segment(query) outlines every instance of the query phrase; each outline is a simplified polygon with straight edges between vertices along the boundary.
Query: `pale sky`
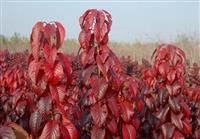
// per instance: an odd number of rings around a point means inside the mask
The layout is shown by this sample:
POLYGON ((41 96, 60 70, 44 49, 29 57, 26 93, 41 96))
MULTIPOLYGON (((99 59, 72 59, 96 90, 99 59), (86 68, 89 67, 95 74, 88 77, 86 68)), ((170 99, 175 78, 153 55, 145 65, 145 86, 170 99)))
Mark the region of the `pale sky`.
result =
POLYGON ((188 34, 199 33, 200 31, 199 27, 200 21, 200 10, 199 12, 200 5, 200 1, 193 1, 189 2, 187 1, 181 2, 180 0, 176 2, 164 1, 160 1, 124 2, 104 2, 98 1, 94 2, 78 1, 79 2, 72 1, 68 2, 60 1, 57 2, 52 0, 48 2, 44 1, 40 2, 34 1, 16 1, 3 0, 1 3, 1 20, 0 24, 1 28, 1 35, 10 36, 15 32, 19 33, 23 36, 29 37, 32 27, 37 21, 60 21, 64 26, 67 32, 66 38, 77 38, 80 30, 79 23, 79 18, 86 10, 91 8, 104 9, 110 12, 112 16, 113 22, 110 34, 110 39, 117 41, 132 41, 137 39, 147 41, 152 41, 160 39, 160 40, 169 41, 176 37, 177 34, 185 33, 188 34))

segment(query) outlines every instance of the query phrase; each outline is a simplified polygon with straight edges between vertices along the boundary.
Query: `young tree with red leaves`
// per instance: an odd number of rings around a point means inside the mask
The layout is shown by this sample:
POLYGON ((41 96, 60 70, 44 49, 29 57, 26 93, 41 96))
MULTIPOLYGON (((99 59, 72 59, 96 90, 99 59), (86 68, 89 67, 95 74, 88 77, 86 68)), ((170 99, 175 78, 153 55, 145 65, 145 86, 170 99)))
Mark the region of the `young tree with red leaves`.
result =
POLYGON ((142 123, 141 132, 144 132, 146 134, 141 134, 142 138, 150 138, 148 137, 157 138, 165 138, 163 139, 172 138, 174 139, 187 137, 192 134, 192 129, 190 121, 191 111, 184 95, 185 81, 185 54, 182 50, 177 47, 173 45, 162 45, 156 49, 156 53, 155 60, 152 67, 143 70, 142 78, 146 84, 146 89, 144 92, 144 100, 146 105, 146 109, 143 109, 146 111, 142 117, 146 117, 142 123), (145 130, 149 131, 151 132, 145 132, 145 130))
POLYGON ((79 21, 81 29, 79 36, 80 50, 78 55, 80 62, 80 67, 82 67, 79 72, 79 77, 75 76, 74 80, 75 84, 81 87, 76 91, 81 100, 77 103, 79 104, 81 112, 81 116, 78 120, 79 133, 82 138, 91 136, 92 139, 101 139, 114 137, 115 138, 121 138, 132 139, 136 138, 136 130, 139 126, 139 120, 135 112, 137 108, 142 109, 142 105, 135 105, 141 103, 138 98, 137 82, 134 78, 127 75, 123 72, 122 66, 118 58, 111 50, 108 46, 109 34, 111 28, 112 20, 111 15, 107 11, 103 10, 89 9, 80 17, 79 21))
POLYGON ((65 33, 64 27, 58 22, 45 23, 43 22, 39 22, 34 25, 32 32, 30 40, 31 50, 31 54, 29 58, 29 65, 28 72, 32 82, 35 94, 38 96, 38 102, 30 118, 30 126, 31 132, 34 137, 38 137, 40 134, 40 138, 44 139, 55 138, 67 138, 76 139, 78 135, 77 131, 75 127, 68 118, 67 113, 69 111, 68 107, 67 94, 67 89, 70 84, 70 80, 71 68, 68 58, 63 54, 58 51, 64 41, 65 33))

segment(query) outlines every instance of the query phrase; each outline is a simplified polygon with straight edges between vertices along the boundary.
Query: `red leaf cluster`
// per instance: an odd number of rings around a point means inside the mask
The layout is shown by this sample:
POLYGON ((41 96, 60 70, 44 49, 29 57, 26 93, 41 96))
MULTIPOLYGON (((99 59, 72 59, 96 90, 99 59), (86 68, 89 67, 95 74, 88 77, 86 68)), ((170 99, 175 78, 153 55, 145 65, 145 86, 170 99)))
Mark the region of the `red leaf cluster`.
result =
POLYGON ((170 138, 187 137, 192 134, 192 125, 190 121, 191 119, 191 109, 189 106, 189 97, 186 97, 185 88, 187 88, 186 84, 185 73, 186 68, 185 61, 185 55, 183 51, 177 47, 173 45, 162 45, 156 49, 156 53, 155 60, 152 67, 148 68, 142 70, 142 77, 146 85, 146 90, 142 93, 144 93, 144 100, 147 106, 147 111, 149 113, 145 122, 144 120, 144 125, 148 124, 153 132, 152 137, 157 138, 170 138), (158 131, 161 130, 161 132, 158 131))

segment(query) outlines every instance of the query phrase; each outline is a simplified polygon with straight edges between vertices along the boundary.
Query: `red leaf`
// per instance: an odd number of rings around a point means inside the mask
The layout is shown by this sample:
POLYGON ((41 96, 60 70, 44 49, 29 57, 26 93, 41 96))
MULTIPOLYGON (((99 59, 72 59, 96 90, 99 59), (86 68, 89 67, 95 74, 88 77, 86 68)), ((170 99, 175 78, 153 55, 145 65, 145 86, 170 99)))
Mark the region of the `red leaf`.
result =
POLYGON ((107 106, 105 104, 101 105, 98 103, 96 103, 91 109, 91 115, 93 119, 94 123, 94 124, 100 127, 105 123, 108 113, 107 106))
POLYGON ((60 130, 62 134, 62 139, 70 139, 70 135, 69 135, 68 131, 65 126, 61 125, 60 128, 60 130))
POLYGON ((70 135, 70 139, 78 139, 78 133, 75 127, 71 122, 70 124, 66 124, 65 126, 68 131, 69 135, 70 135))
POLYGON ((51 47, 50 48, 48 44, 45 44, 43 47, 42 52, 43 50, 44 57, 49 63, 50 60, 48 59, 52 59, 50 57, 51 55, 51 51, 50 53, 51 49, 50 51, 51 47))
POLYGON ((166 121, 169 110, 169 107, 167 106, 164 108, 155 115, 158 119, 160 119, 161 124, 162 123, 166 121))
POLYGON ((108 27, 108 31, 109 33, 112 23, 112 18, 110 14, 111 13, 106 12, 108 11, 103 10, 105 15, 106 15, 106 22, 108 27))
POLYGON ((171 138, 174 132, 175 128, 173 124, 171 123, 166 123, 161 126, 163 137, 165 139, 167 139, 171 138))
POLYGON ((72 71, 69 59, 68 58, 68 57, 61 53, 58 53, 58 56, 60 60, 61 61, 64 68, 64 73, 66 74, 65 79, 67 78, 67 83, 69 84, 71 81, 71 75, 72 71))
POLYGON ((86 49, 88 47, 89 47, 90 34, 85 32, 85 31, 82 30, 79 34, 79 38, 78 39, 81 46, 81 48, 86 49))
POLYGON ((41 114, 47 114, 51 111, 52 107, 52 100, 50 96, 45 96, 47 97, 41 97, 38 103, 37 104, 38 109, 41 114))
POLYGON ((54 70, 53 72, 53 67, 50 67, 52 66, 48 63, 45 63, 44 67, 44 71, 45 75, 49 82, 50 81, 51 82, 53 78, 53 74, 54 70))
POLYGON ((104 45, 108 43, 109 39, 110 38, 106 35, 107 36, 104 36, 103 40, 101 42, 102 45, 104 45))
POLYGON ((115 117, 119 117, 119 105, 117 103, 116 99, 113 97, 107 99, 108 106, 110 110, 115 117))
POLYGON ((41 31, 43 29, 44 25, 44 23, 42 22, 38 22, 33 26, 32 30, 32 34, 31 35, 32 39, 35 39, 31 41, 34 41, 38 42, 38 40, 36 40, 40 37, 38 37, 39 33, 38 35, 39 31, 41 31))
POLYGON ((96 67, 97 66, 89 66, 89 67, 84 70, 83 69, 82 76, 85 84, 88 85, 89 84, 89 80, 93 72, 95 71, 96 67))
POLYGON ((156 54, 156 59, 161 60, 161 59, 165 59, 165 58, 168 54, 168 52, 166 48, 167 47, 161 47, 166 45, 163 45, 159 46, 156 50, 157 56, 156 54))
POLYGON ((29 76, 33 83, 34 84, 36 85, 37 81, 38 74, 40 67, 40 63, 34 60, 32 61, 31 61, 28 68, 28 72, 29 76))
POLYGON ((53 68, 57 55, 57 51, 58 51, 56 47, 52 47, 52 49, 50 46, 46 45, 44 47, 44 53, 46 60, 47 63, 49 64, 50 68, 53 68))
POLYGON ((108 31, 107 25, 104 23, 101 29, 100 34, 100 41, 102 41, 106 35, 106 34, 108 31))
POLYGON ((97 55, 96 59, 97 65, 99 69, 102 73, 103 75, 106 79, 106 81, 108 81, 107 72, 104 66, 104 65, 101 60, 99 55, 97 55))
POLYGON ((172 95, 173 95, 173 93, 172 86, 168 85, 166 85, 166 88, 169 94, 172 95))
POLYGON ((186 118, 183 122, 183 131, 186 136, 190 134, 192 132, 192 128, 190 124, 190 121, 187 119, 186 118))
MULTIPOLYGON (((184 63, 185 65, 185 61, 186 57, 184 51, 179 48, 176 48, 176 54, 180 57, 181 61, 181 63, 184 63)), ((174 64, 177 64, 175 61, 174 64)))
POLYGON ((136 132, 135 128, 131 125, 127 124, 123 124, 122 129, 123 138, 126 139, 136 139, 136 132))
POLYGON ((32 43, 31 45, 32 49, 31 52, 32 50, 32 54, 34 58, 34 60, 38 61, 39 57, 40 46, 36 44, 32 43))
POLYGON ((88 53, 85 51, 84 50, 81 54, 81 64, 84 68, 87 64, 88 62, 88 53))
POLYGON ((59 97, 56 86, 54 86, 50 85, 50 89, 51 95, 53 99, 54 100, 58 103, 60 103, 59 97))
POLYGON ((176 84, 172 85, 172 86, 167 84, 166 87, 170 96, 177 94, 179 89, 181 88, 181 85, 176 84))
POLYGON ((129 87, 130 97, 134 97, 134 99, 137 95, 138 91, 137 88, 138 90, 138 86, 136 82, 136 81, 131 78, 129 81, 129 87))
POLYGON ((109 50, 105 48, 108 48, 106 47, 101 48, 104 49, 101 51, 103 51, 101 55, 100 56, 101 61, 104 63, 105 63, 105 62, 109 56, 109 50))
MULTIPOLYGON (((97 23, 94 23, 94 30, 95 38, 98 44, 99 42, 100 44, 100 27, 99 22, 95 22, 97 23)), ((97 17, 98 19, 100 18, 98 17, 97 17)))
POLYGON ((112 134, 115 134, 117 131, 117 124, 115 118, 112 118, 112 120, 107 122, 107 126, 109 130, 112 134))
POLYGON ((173 135, 172 139, 185 139, 185 137, 177 130, 176 129, 173 135))
POLYGON ((189 107, 185 102, 181 102, 180 104, 187 118, 189 118, 191 114, 190 108, 189 107))
POLYGON ((178 114, 173 114, 175 113, 171 112, 171 122, 180 130, 184 129, 183 128, 182 120, 183 114, 182 113, 178 114))
POLYGON ((21 100, 19 101, 18 102, 16 107, 16 111, 19 116, 25 115, 24 114, 26 111, 27 101, 25 100, 21 100))
POLYGON ((132 119, 132 125, 137 129, 140 127, 141 121, 137 116, 138 115, 134 115, 132 119))
POLYGON ((170 107, 172 111, 176 113, 176 112, 180 112, 180 108, 181 110, 179 103, 176 99, 177 98, 170 97, 169 95, 169 99, 168 102, 170 107))
POLYGON ((23 94, 22 90, 19 89, 19 88, 14 92, 14 96, 12 98, 12 107, 14 108, 16 105, 18 101, 21 97, 23 94))
MULTIPOLYGON (((60 44, 59 44, 60 46, 63 42, 65 37, 65 30, 62 24, 58 22, 55 22, 56 25, 58 29, 59 35, 59 37, 60 41, 59 39, 60 44)), ((58 48, 61 46, 57 47, 58 48)))
POLYGON ((67 118, 63 117, 63 125, 67 130, 69 134, 70 138, 71 139, 77 139, 78 137, 78 133, 76 128, 75 127, 67 118))
POLYGON ((177 84, 176 84, 172 86, 173 94, 176 95, 181 87, 181 85, 177 84))
POLYGON ((108 88, 108 85, 106 81, 104 80, 106 79, 98 79, 94 84, 92 87, 95 92, 95 94, 99 101, 100 100, 104 97, 104 96, 108 88))
POLYGON ((44 27, 44 23, 42 22, 37 22, 34 26, 32 30, 30 42, 31 44, 32 53, 35 60, 38 61, 39 56, 40 44, 43 34, 42 32, 44 27))
POLYGON ((79 22, 79 23, 82 29, 84 26, 83 27, 84 23, 84 22, 87 15, 90 11, 90 9, 88 10, 81 16, 80 15, 79 22))
POLYGON ((120 102, 120 110, 122 119, 126 122, 129 122, 130 121, 132 116, 133 116, 134 112, 133 108, 133 104, 127 101, 123 101, 125 102, 120 102))
POLYGON ((50 46, 48 47, 52 47, 56 46, 56 43, 57 39, 56 41, 57 37, 56 32, 56 28, 54 24, 48 23, 44 26, 44 30, 45 40, 48 41, 43 43, 46 43, 50 46))
POLYGON ((90 31, 88 30, 91 29, 93 30, 92 26, 94 22, 94 16, 95 18, 97 14, 97 10, 95 9, 90 9, 88 10, 80 17, 79 22, 82 29, 86 31, 90 31))
POLYGON ((158 70, 160 74, 161 74, 164 78, 167 72, 168 74, 169 69, 167 64, 166 63, 162 63, 159 65, 159 69, 158 70))
POLYGON ((39 111, 36 111, 32 113, 30 117, 29 126, 31 130, 31 132, 34 137, 38 137, 39 130, 41 129, 42 120, 42 116, 39 111))
POLYGON ((172 71, 167 74, 167 78, 170 83, 172 84, 175 79, 176 75, 176 71, 174 70, 172 71))
MULTIPOLYGON (((122 80, 118 79, 120 78, 115 75, 113 75, 112 82, 112 88, 113 90, 117 90, 117 92, 120 88, 122 84, 122 80)), ((131 91, 131 93, 132 93, 132 92, 131 91)))
POLYGON ((96 49, 97 48, 94 47, 90 48, 90 49, 87 55, 88 55, 88 63, 86 64, 93 64, 94 62, 94 58, 96 49))
POLYGON ((50 57, 49 55, 49 61, 51 65, 55 65, 54 64, 57 56, 58 50, 54 47, 50 49, 50 55, 49 53, 50 57))
POLYGON ((106 132, 104 131, 106 130, 95 126, 93 126, 91 132, 91 139, 104 139, 105 135, 106 132))
POLYGON ((64 76, 64 71, 62 65, 59 63, 58 62, 55 66, 54 70, 53 79, 51 82, 54 86, 55 85, 60 81, 61 81, 61 80, 64 76))
POLYGON ((66 95, 66 85, 62 84, 61 85, 57 85, 57 90, 59 98, 60 101, 63 102, 66 95))
POLYGON ((16 137, 14 131, 13 132, 12 128, 5 126, 1 126, 0 129, 0 138, 3 139, 16 139, 16 137))
POLYGON ((40 135, 39 139, 59 139, 60 135, 59 125, 58 125, 57 121, 53 120, 52 120, 48 121, 48 122, 43 129, 41 136, 40 135))
POLYGON ((136 103, 137 105, 137 111, 140 112, 141 112, 144 106, 144 102, 141 100, 140 100, 136 103))
POLYGON ((83 96, 81 100, 81 104, 84 106, 89 106, 97 102, 96 101, 95 95, 93 89, 89 89, 83 96))

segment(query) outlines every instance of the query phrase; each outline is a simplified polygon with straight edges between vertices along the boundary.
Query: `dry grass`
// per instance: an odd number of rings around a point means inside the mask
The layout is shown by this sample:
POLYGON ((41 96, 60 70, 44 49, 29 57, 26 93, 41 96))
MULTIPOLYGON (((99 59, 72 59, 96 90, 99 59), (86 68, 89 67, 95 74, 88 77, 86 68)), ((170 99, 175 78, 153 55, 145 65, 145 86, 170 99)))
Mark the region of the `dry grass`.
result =
MULTIPOLYGON (((153 43, 146 43, 137 41, 137 42, 130 43, 120 42, 110 42, 109 45, 110 47, 119 57, 124 56, 131 56, 132 59, 136 60, 141 61, 142 58, 149 59, 149 61, 153 52, 159 44, 155 42, 153 43)), ((190 63, 194 63, 195 62, 200 64, 200 42, 198 37, 192 37, 185 35, 179 35, 173 43, 185 51, 187 58, 190 63)), ((17 34, 16 34, 10 38, 9 39, 2 36, 0 38, 0 49, 7 49, 11 52, 18 52, 23 51, 29 49, 29 40, 26 38, 21 37, 17 34)), ((66 40, 64 44, 60 50, 67 54, 72 54, 76 55, 78 51, 79 47, 79 46, 78 42, 74 39, 70 39, 72 40, 66 40)))

